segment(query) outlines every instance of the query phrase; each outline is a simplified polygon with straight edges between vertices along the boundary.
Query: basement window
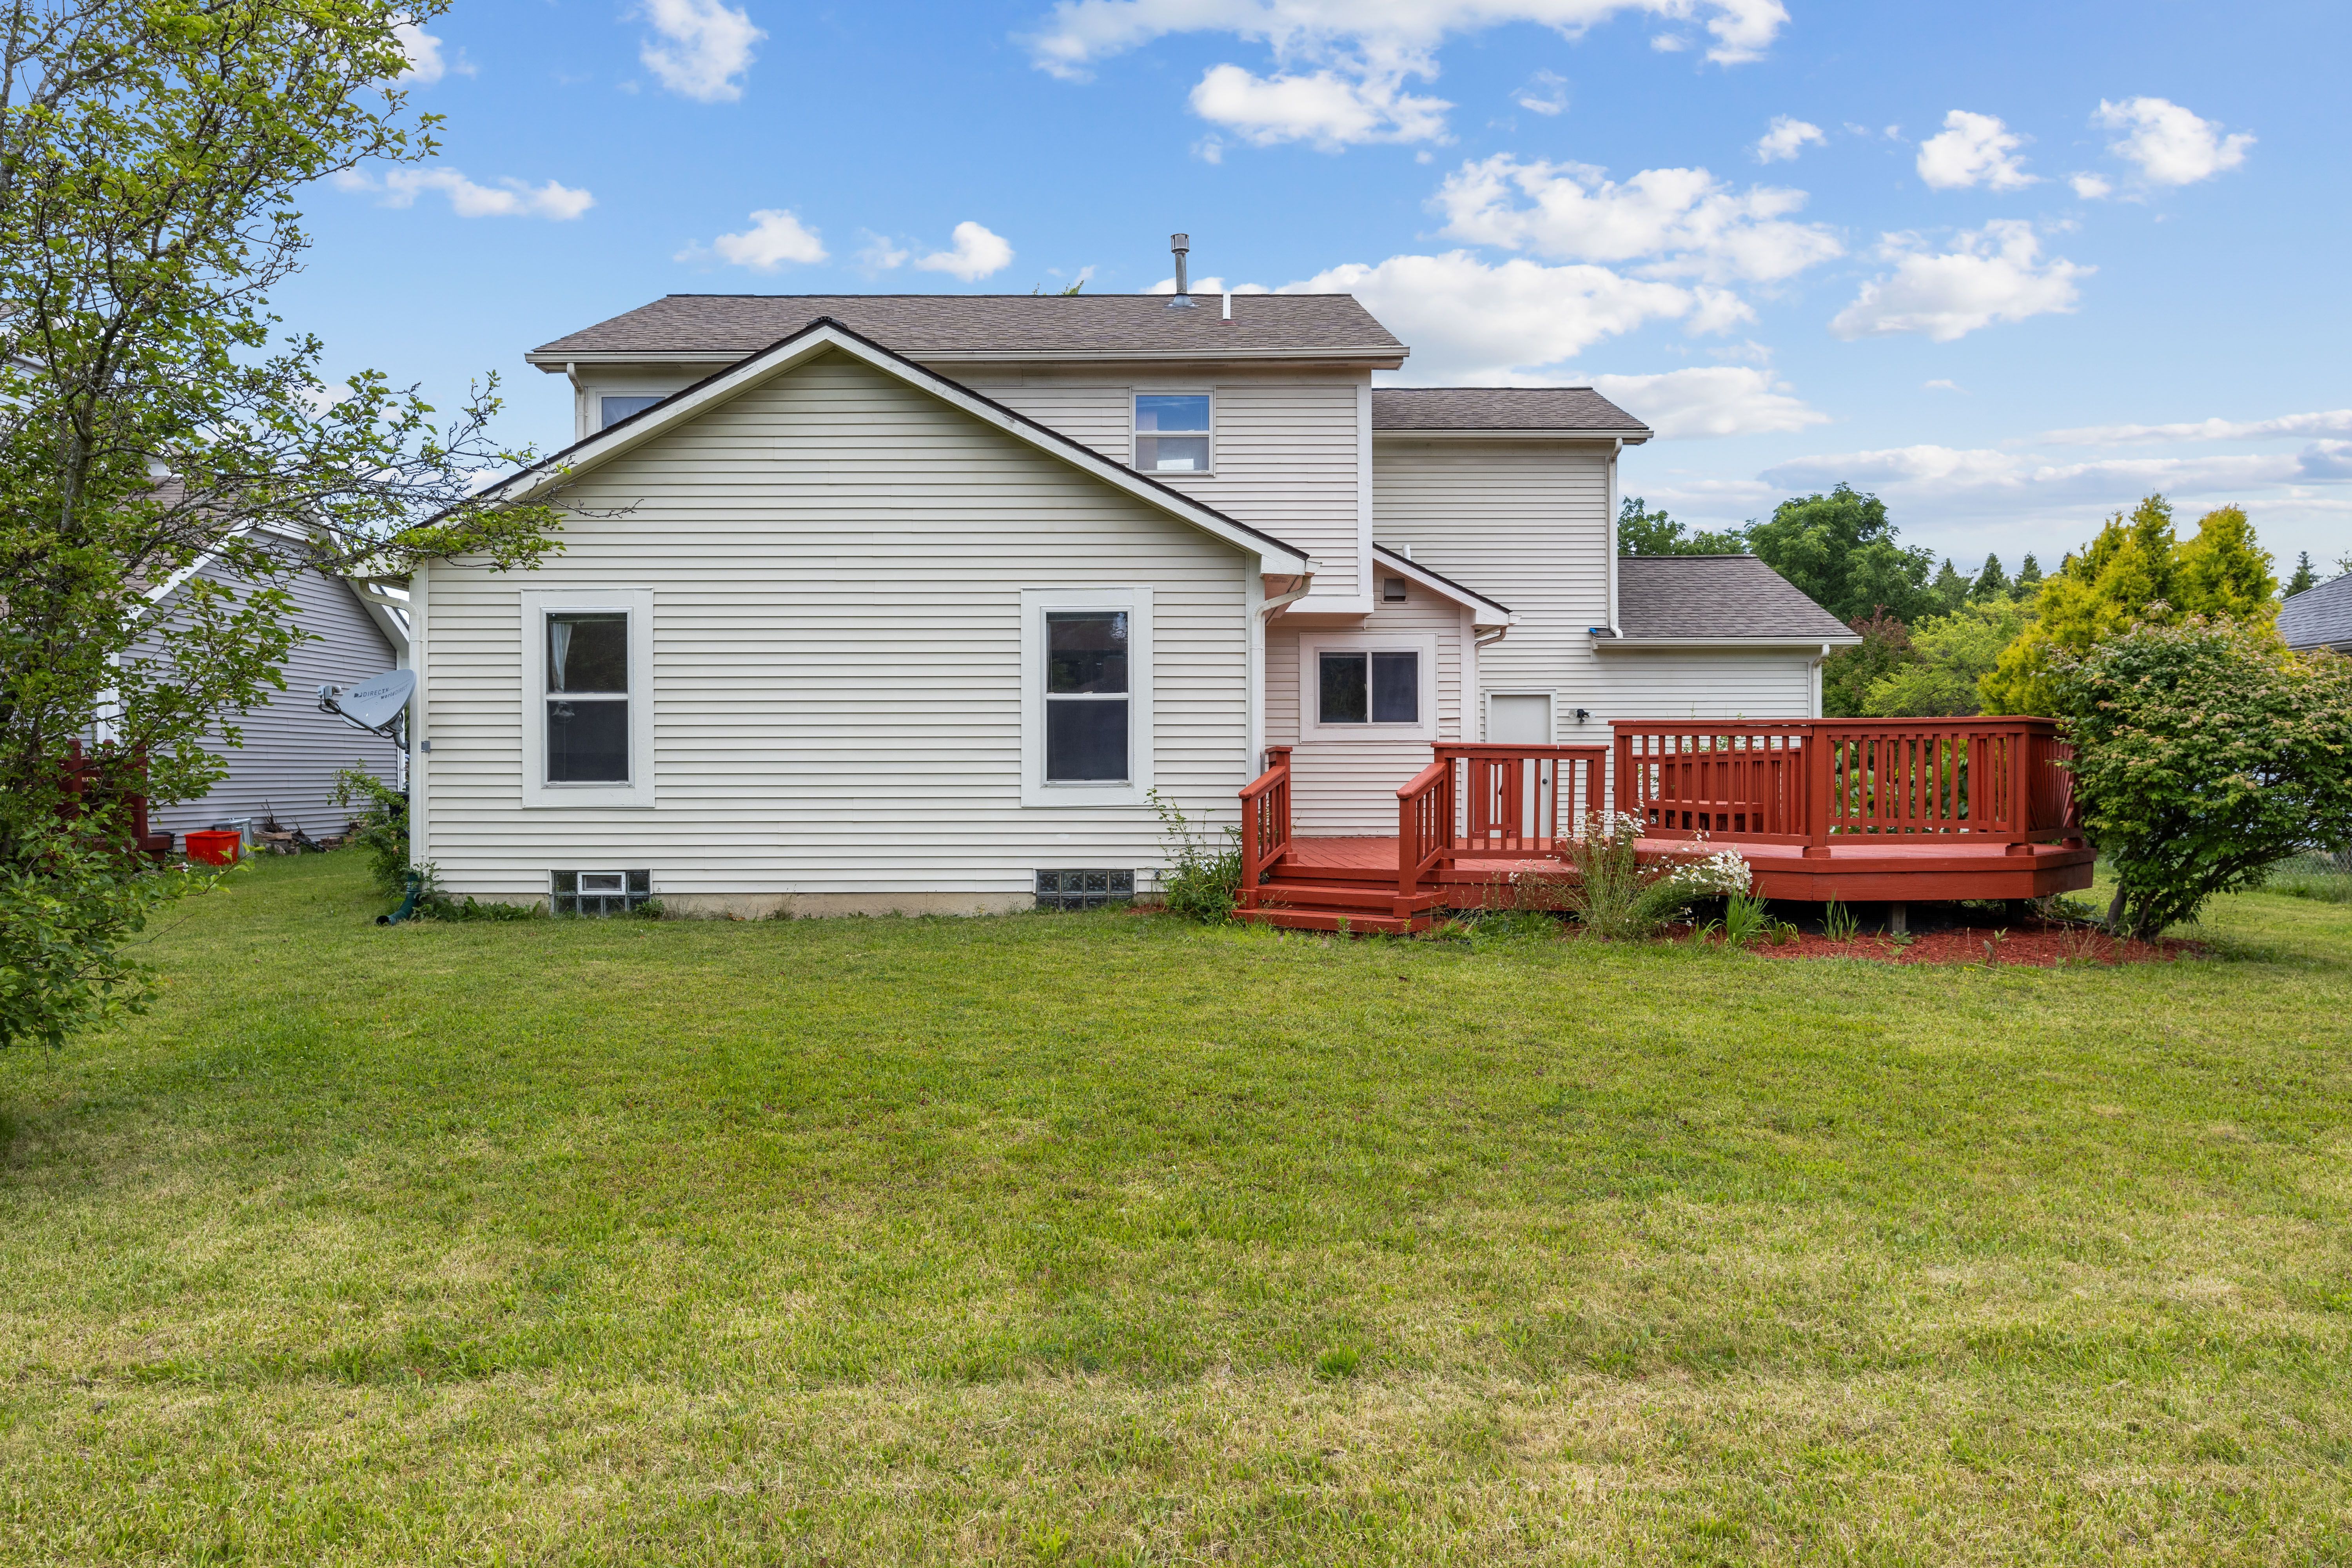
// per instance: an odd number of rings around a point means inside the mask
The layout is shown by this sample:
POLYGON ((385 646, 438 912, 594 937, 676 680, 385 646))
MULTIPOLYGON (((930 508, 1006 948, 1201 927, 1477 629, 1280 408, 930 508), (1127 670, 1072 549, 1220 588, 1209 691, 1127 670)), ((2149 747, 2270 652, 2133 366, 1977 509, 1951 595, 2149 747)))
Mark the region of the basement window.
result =
POLYGON ((650 900, 650 870, 558 870, 551 872, 551 910, 557 915, 599 916, 628 913, 650 900))
POLYGON ((1041 909, 1070 910, 1093 908, 1130 901, 1134 894, 1134 874, 1132 870, 1080 869, 1040 870, 1035 873, 1036 905, 1041 909))

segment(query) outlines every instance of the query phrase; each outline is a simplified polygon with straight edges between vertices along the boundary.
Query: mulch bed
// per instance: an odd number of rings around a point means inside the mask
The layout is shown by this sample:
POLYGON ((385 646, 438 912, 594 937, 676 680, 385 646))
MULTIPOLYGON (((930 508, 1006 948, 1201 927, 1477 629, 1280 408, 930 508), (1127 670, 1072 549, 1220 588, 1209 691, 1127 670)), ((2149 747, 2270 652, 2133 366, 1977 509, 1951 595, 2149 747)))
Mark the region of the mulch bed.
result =
POLYGON ((1796 959, 1842 957, 1895 963, 1967 963, 2053 967, 2068 963, 2165 963, 2202 954, 2200 944, 2172 937, 2151 942, 2134 939, 2122 943, 2089 927, 2034 923, 2007 928, 1959 927, 1913 933, 1906 942, 1875 933, 1837 942, 1819 934, 1802 933, 1779 946, 1760 942, 1748 951, 1766 957, 1796 959))

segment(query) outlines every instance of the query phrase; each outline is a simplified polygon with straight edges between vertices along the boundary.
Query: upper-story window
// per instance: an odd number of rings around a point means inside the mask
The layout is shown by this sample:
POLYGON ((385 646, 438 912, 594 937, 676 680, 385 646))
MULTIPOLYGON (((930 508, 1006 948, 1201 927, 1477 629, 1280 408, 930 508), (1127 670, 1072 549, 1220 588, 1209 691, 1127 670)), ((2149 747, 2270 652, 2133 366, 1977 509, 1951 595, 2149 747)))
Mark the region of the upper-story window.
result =
POLYGON ((606 427, 654 405, 663 400, 659 395, 604 395, 600 398, 599 429, 606 427))
POLYGON ((1134 468, 1145 473, 1205 473, 1212 470, 1212 397, 1206 394, 1139 394, 1134 397, 1134 468))

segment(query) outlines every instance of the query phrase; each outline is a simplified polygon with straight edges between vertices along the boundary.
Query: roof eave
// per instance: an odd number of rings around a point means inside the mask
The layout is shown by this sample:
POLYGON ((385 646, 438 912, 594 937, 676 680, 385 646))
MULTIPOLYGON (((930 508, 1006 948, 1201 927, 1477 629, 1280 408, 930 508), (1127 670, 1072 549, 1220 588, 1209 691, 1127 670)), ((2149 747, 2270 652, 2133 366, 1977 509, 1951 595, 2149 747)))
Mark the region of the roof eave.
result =
POLYGON ((1796 635, 1706 637, 1646 637, 1629 635, 1591 637, 1594 651, 1670 650, 1794 650, 1858 646, 1864 640, 1859 636, 1849 632, 1837 635, 1796 635))
MULTIPOLYGON (((921 363, 1097 363, 1237 361, 1302 363, 1345 363, 1370 369, 1398 369, 1409 352, 1403 348, 1234 348, 1205 346, 1169 351, 1113 350, 1015 350, 891 351, 921 363)), ((729 365, 746 358, 746 353, 708 350, 559 350, 544 348, 526 353, 524 362, 551 374, 580 364, 659 363, 729 365)))
POLYGON ((1396 550, 1375 542, 1372 547, 1374 555, 1406 577, 1472 610, 1476 626, 1507 626, 1517 624, 1514 610, 1419 563, 1396 550))
POLYGON ((1654 437, 1654 432, 1647 427, 1634 429, 1591 428, 1566 429, 1514 427, 1507 428, 1418 427, 1375 425, 1373 432, 1375 442, 1384 436, 1425 439, 1457 440, 1487 439, 1523 441, 1530 440, 1621 441, 1628 445, 1640 445, 1654 437))

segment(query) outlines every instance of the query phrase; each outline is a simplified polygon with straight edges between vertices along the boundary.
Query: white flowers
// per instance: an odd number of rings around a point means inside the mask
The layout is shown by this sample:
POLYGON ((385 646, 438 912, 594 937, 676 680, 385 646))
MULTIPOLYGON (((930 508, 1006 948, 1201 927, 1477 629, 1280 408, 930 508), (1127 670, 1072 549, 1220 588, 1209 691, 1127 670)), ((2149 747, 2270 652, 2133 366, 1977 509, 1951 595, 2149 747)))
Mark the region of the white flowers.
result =
POLYGON ((1748 862, 1735 850, 1720 849, 1701 859, 1678 865, 1667 879, 1694 894, 1738 894, 1747 892, 1752 882, 1752 871, 1748 862))

